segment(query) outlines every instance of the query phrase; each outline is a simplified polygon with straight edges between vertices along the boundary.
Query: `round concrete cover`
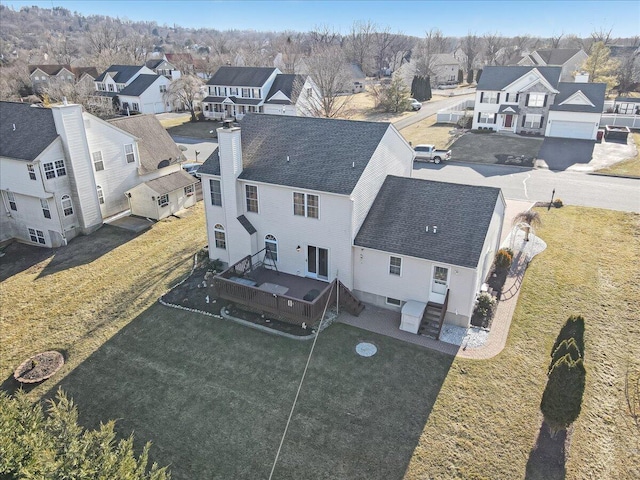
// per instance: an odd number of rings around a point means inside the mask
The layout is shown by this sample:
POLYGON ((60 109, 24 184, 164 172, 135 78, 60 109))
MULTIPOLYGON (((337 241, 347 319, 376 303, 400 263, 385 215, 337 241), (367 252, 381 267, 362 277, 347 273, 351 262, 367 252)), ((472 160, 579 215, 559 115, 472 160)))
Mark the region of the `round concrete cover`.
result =
POLYGON ((374 345, 370 343, 364 342, 360 342, 356 347, 356 352, 361 356, 366 357, 370 357, 376 354, 377 352, 377 347, 374 345))

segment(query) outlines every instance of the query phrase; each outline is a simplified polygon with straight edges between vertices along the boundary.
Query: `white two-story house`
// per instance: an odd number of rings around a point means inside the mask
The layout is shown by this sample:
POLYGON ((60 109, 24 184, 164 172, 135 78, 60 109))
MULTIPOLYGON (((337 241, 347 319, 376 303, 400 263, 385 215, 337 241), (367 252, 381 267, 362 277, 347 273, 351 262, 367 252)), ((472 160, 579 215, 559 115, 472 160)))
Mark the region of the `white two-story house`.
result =
POLYGON ((234 67, 224 66, 219 68, 207 83, 208 95, 202 102, 204 117, 210 119, 221 119, 234 118, 240 120, 246 113, 266 113, 284 115, 312 116, 317 112, 321 97, 319 90, 310 77, 301 75, 292 75, 282 74, 277 68, 261 67, 234 67))
POLYGON ((303 117, 249 114, 244 117, 239 127, 228 124, 218 130, 219 149, 201 166, 210 256, 232 266, 228 271, 244 272, 237 264, 249 265, 248 256, 276 269, 280 276, 264 284, 227 274, 236 291, 245 287, 269 292, 284 299, 281 309, 313 308, 286 294, 287 289, 272 282, 284 283, 283 275, 299 279, 314 279, 329 283, 336 279, 360 300, 397 310, 409 299, 444 306, 447 322, 468 326, 476 297, 497 251, 505 204, 500 189, 443 183, 411 178, 414 152, 392 124, 303 117))
POLYGON ((169 112, 173 110, 172 104, 166 97, 165 93, 171 80, 164 75, 159 75, 146 66, 112 65, 95 80, 96 92, 96 98, 103 102, 114 102, 117 108, 123 111, 136 112, 149 114, 169 112))
POLYGON ((486 66, 477 85, 472 128, 555 137, 595 140, 604 103, 606 84, 596 83, 560 82, 561 67, 493 66, 486 66))
POLYGON ((79 234, 89 234, 102 225, 104 219, 130 208, 129 198, 124 194, 131 188, 159 177, 178 175, 194 184, 195 179, 181 170, 179 149, 154 117, 142 116, 127 117, 110 123, 83 112, 80 105, 63 105, 46 108, 33 107, 22 103, 0 102, 0 188, 2 195, 2 206, 0 210, 0 242, 13 239, 47 247, 60 247, 79 234))

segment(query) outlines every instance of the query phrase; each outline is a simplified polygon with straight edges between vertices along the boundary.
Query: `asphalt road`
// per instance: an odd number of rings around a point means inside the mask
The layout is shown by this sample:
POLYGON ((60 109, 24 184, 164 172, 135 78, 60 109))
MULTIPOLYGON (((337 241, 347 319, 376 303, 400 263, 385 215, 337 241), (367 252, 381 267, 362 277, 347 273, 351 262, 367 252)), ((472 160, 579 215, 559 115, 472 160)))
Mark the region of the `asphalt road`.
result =
POLYGON ((536 170, 496 165, 475 165, 449 162, 441 165, 427 164, 416 164, 413 171, 413 177, 440 181, 497 187, 502 188, 505 198, 528 201, 549 201, 554 188, 556 198, 560 198, 565 204, 585 206, 640 213, 640 180, 587 174, 579 172, 565 171, 536 170))
POLYGON ((420 121, 432 115, 436 114, 438 110, 454 105, 468 99, 474 98, 475 93, 469 93, 471 94, 460 95, 453 97, 442 97, 436 96, 427 102, 423 102, 422 108, 413 115, 403 118, 393 123, 396 129, 400 130, 420 121))

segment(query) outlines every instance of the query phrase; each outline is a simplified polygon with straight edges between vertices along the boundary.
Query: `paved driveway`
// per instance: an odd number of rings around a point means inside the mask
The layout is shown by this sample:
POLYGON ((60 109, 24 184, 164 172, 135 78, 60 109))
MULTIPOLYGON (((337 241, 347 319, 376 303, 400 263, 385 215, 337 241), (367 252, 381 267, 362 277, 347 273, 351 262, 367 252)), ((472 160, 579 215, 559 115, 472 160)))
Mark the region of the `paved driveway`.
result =
POLYGON ((550 170, 565 170, 569 168, 576 169, 576 167, 585 166, 591 162, 594 151, 595 140, 585 140, 547 137, 544 140, 538 154, 539 159, 544 160, 550 170))
POLYGON ((467 133, 461 137, 451 146, 452 154, 452 161, 487 164, 497 164, 533 167, 533 161, 537 156, 543 140, 542 138, 532 138, 494 133, 488 134, 467 133))

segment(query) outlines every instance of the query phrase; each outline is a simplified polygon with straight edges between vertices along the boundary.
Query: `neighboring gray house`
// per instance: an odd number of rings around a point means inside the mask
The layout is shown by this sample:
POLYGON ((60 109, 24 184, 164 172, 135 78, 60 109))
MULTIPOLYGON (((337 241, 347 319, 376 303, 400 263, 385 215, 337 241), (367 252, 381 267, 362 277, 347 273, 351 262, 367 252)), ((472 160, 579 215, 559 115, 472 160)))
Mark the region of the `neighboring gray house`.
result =
POLYGON ((95 67, 72 67, 69 65, 53 64, 51 65, 28 65, 29 74, 34 92, 40 93, 45 86, 49 85, 53 81, 74 83, 83 82, 93 82, 96 77, 98 77, 98 73, 95 67))
POLYGON ((589 139, 596 138, 603 106, 606 85, 601 83, 573 83, 560 81, 561 67, 489 66, 484 69, 477 86, 472 128, 568 138, 589 139))
POLYGON ((567 82, 573 81, 575 72, 577 72, 589 56, 581 49, 567 49, 542 49, 536 50, 529 54, 524 56, 518 63, 518 65, 525 66, 534 66, 538 67, 549 66, 558 66, 562 68, 560 77, 560 81, 567 82))

